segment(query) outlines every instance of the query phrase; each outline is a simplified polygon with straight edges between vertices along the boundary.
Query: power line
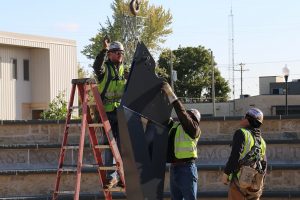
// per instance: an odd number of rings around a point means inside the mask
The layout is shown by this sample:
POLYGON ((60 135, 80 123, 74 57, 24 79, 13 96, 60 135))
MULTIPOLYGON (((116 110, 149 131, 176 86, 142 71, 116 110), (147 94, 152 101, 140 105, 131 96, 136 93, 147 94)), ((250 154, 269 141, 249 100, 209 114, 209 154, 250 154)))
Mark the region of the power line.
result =
MULTIPOLYGON (((243 63, 246 64, 254 65, 261 64, 265 64, 280 63, 295 62, 300 62, 300 60, 283 60, 279 61, 269 61, 255 62, 243 63)), ((228 66, 230 64, 218 64, 218 68, 224 68, 228 66)), ((237 66, 240 64, 235 64, 235 66, 237 66)))

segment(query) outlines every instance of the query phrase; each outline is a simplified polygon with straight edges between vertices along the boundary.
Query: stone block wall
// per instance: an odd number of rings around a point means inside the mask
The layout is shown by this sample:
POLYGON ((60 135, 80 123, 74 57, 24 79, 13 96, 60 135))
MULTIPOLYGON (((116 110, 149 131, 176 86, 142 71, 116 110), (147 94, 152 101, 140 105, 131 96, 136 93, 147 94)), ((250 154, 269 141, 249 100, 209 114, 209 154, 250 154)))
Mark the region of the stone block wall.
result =
MULTIPOLYGON (((65 125, 63 121, 1 121, 0 126, 0 198, 4 197, 36 195, 50 195, 54 187, 58 158, 65 125)), ((274 117, 266 117, 262 127, 263 135, 267 142, 267 153, 269 164, 269 168, 266 182, 265 191, 272 194, 275 192, 291 192, 295 195, 300 189, 300 116, 291 116, 286 118, 274 117)), ((242 117, 220 118, 204 118, 201 122, 202 134, 198 146, 198 160, 197 160, 199 179, 198 184, 199 194, 216 194, 219 192, 226 194, 227 188, 220 181, 220 176, 225 163, 230 153, 230 145, 234 131, 239 128, 239 122, 242 117)), ((95 193, 99 193, 99 181, 96 172, 84 172, 82 182, 82 191, 95 193)), ((74 144, 78 143, 81 130, 79 121, 72 121, 72 125, 69 129, 69 143, 74 144)), ((77 150, 68 150, 65 159, 65 163, 70 164, 75 164, 77 157, 77 150)), ((84 153, 84 163, 93 163, 93 156, 91 150, 88 146, 89 140, 86 136, 86 142, 87 146, 84 153)), ((62 184, 67 189, 72 190, 74 182, 71 173, 62 180, 62 184)), ((169 192, 169 177, 168 170, 166 170, 165 191, 169 192)), ((96 130, 100 135, 98 139, 102 141, 101 130, 96 130)), ((277 199, 287 199, 286 197, 278 195, 277 199)), ((226 199, 222 197, 208 198, 211 199, 226 199)), ((300 198, 300 193, 298 197, 288 196, 292 199, 300 198)), ((276 197, 266 197, 262 199, 273 199, 276 197)))

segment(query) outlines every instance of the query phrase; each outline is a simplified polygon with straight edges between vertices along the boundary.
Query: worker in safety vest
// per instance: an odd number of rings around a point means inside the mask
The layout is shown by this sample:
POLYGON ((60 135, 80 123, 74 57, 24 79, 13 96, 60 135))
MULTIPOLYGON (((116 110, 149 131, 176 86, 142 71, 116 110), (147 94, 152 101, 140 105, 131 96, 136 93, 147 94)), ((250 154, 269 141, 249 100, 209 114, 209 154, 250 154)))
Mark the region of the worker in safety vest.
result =
MULTIPOLYGON (((107 116, 110 123, 113 135, 117 143, 118 148, 120 149, 119 131, 118 128, 117 114, 116 110, 119 105, 125 88, 126 80, 126 73, 125 68, 123 64, 124 54, 124 48, 122 44, 117 41, 110 43, 108 39, 104 37, 103 44, 103 48, 97 56, 94 62, 93 67, 95 73, 98 81, 98 86, 107 116), (107 55, 107 60, 105 59, 107 55)), ((118 183, 119 179, 117 173, 113 171, 107 171, 107 182, 103 184, 105 184, 105 188, 110 188, 114 186, 118 183)), ((105 157, 105 161, 106 165, 113 165, 113 157, 111 151, 106 151, 105 157)))
POLYGON ((199 111, 195 109, 186 110, 183 105, 179 100, 168 83, 164 82, 162 88, 162 89, 166 94, 170 102, 173 106, 175 110, 179 120, 179 122, 177 122, 170 120, 169 126, 170 128, 168 141, 168 145, 167 162, 170 163, 170 184, 171 200, 197 200, 197 186, 198 176, 197 167, 195 163, 197 156, 197 143, 200 137, 201 133, 200 126, 200 122, 201 116, 199 111))
POLYGON ((226 165, 224 171, 222 178, 222 182, 225 184, 230 184, 229 188, 228 197, 229 200, 259 200, 263 190, 264 180, 266 172, 267 165, 266 158, 266 144, 263 138, 262 138, 260 129, 259 129, 263 122, 263 115, 262 111, 257 108, 250 108, 247 112, 244 118, 240 121, 241 128, 236 131, 233 137, 232 148, 230 156, 226 165))

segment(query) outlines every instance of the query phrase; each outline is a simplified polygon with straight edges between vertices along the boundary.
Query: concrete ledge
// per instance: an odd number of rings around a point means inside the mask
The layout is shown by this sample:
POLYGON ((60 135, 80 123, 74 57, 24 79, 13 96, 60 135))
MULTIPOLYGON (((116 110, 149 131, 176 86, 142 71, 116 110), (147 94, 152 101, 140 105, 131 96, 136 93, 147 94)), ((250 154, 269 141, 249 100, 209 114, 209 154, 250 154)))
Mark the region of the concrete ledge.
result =
MULTIPOLYGON (((17 124, 15 125, 22 124, 22 125, 26 124, 30 125, 31 124, 64 124, 65 122, 65 120, 0 120, 0 125, 8 125, 17 124)), ((239 120, 245 117, 243 116, 216 116, 218 117, 203 116, 201 119, 201 121, 226 121, 239 120)), ((287 115, 289 116, 284 115, 268 116, 264 116, 264 120, 275 120, 294 119, 300 119, 300 115, 296 114, 298 115, 287 115)), ((82 121, 79 119, 74 119, 70 120, 70 123, 79 123, 82 121)))
MULTIPOLYGON (((47 144, 42 144, 44 143, 40 144, 0 144, 0 149, 42 149, 57 148, 61 148, 61 144, 57 143, 47 144)), ((291 138, 289 139, 265 139, 265 140, 268 145, 271 144, 300 144, 300 138, 291 138)), ((231 144, 232 140, 215 140, 201 139, 198 141, 198 145, 227 145, 231 144)), ((69 144, 69 146, 78 146, 78 144, 74 144, 69 144)), ((91 147, 91 145, 87 143, 86 145, 85 143, 85 147, 91 147)))
MULTIPOLYGON (((15 169, 13 170, 9 169, 5 170, 5 169, 0 170, 0 175, 7 175, 36 174, 54 174, 57 172, 57 168, 46 168, 44 169, 15 169)), ((298 164, 292 163, 294 164, 270 164, 268 165, 268 169, 269 171, 276 170, 300 170, 300 163, 296 163, 298 164)), ((223 170, 225 166, 224 165, 212 164, 208 165, 204 164, 197 164, 197 170, 200 171, 204 171, 202 170, 209 171, 221 171, 223 170)), ((85 173, 97 173, 97 168, 93 167, 95 168, 82 168, 82 172, 85 173)), ((169 164, 167 164, 166 167, 166 171, 169 171, 169 164)), ((71 174, 76 172, 70 172, 67 174, 71 174)))
MULTIPOLYGON (((264 191, 262 197, 267 198, 288 198, 288 199, 300 197, 300 192, 298 191, 264 191)), ((39 195, 35 196, 24 196, 4 197, 0 197, 0 200, 49 200, 53 197, 50 195, 39 195)), ((213 191, 209 192, 198 192, 197 195, 197 199, 218 198, 226 198, 227 196, 227 192, 213 191)), ((80 199, 83 200, 91 200, 95 199, 96 200, 100 198, 104 198, 104 195, 101 193, 80 193, 80 199)), ((114 192, 113 195, 113 199, 126 199, 126 195, 124 193, 114 192)), ((72 196, 61 195, 59 199, 69 200, 73 199, 72 196)), ((166 199, 170 198, 170 193, 165 191, 164 195, 164 199, 166 199)))
MULTIPOLYGON (((0 120, 0 125, 28 125, 45 124, 65 124, 65 120, 0 120)), ((70 120, 71 125, 72 124, 81 123, 81 120, 79 119, 77 120, 70 120)))

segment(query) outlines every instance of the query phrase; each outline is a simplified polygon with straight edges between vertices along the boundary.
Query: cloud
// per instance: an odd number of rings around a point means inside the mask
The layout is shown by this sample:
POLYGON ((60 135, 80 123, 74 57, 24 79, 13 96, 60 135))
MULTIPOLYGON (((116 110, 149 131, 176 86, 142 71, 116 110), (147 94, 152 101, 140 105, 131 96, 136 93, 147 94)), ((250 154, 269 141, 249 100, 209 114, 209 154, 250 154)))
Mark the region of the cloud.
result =
POLYGON ((80 25, 75 23, 60 23, 62 24, 58 24, 57 26, 59 30, 63 31, 72 32, 76 32, 80 29, 80 25))

